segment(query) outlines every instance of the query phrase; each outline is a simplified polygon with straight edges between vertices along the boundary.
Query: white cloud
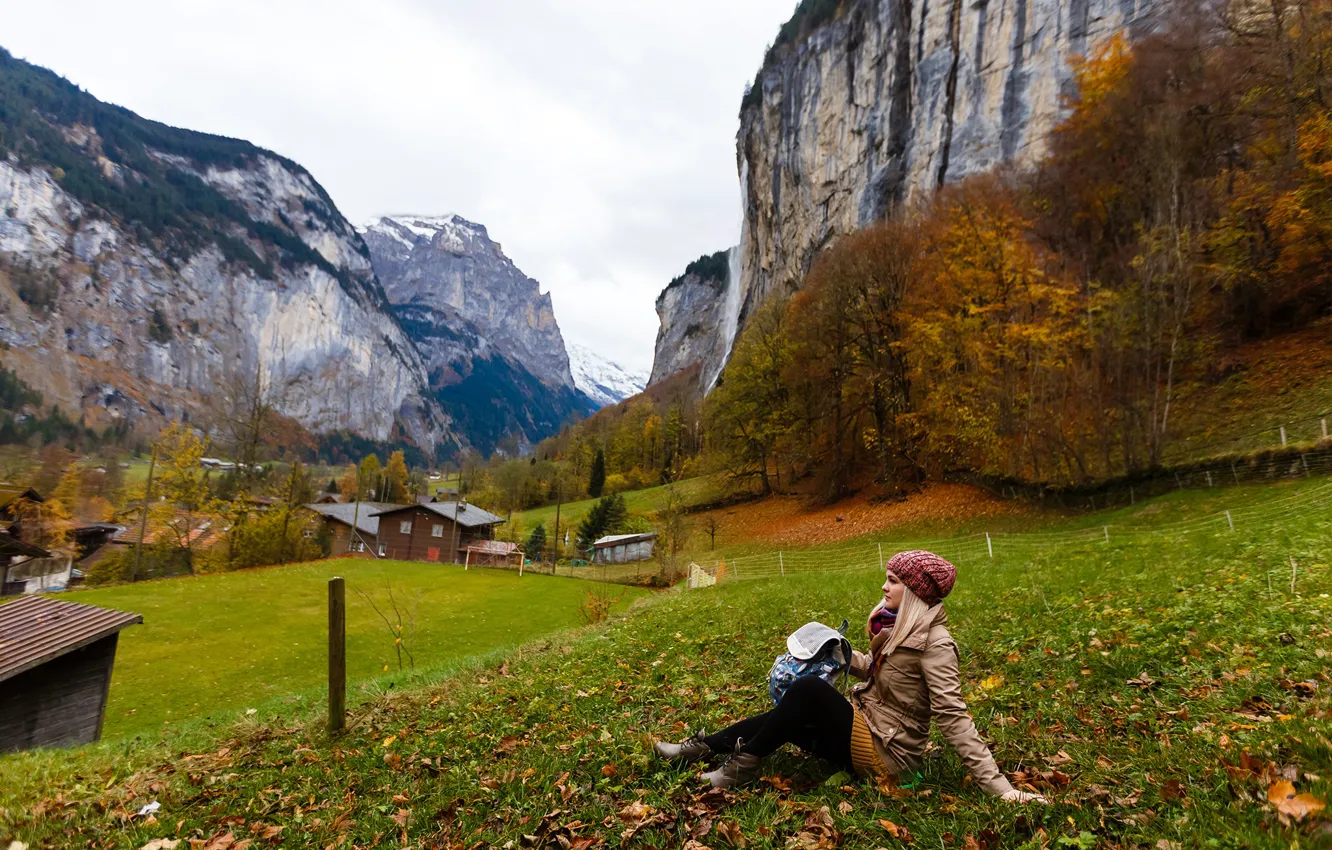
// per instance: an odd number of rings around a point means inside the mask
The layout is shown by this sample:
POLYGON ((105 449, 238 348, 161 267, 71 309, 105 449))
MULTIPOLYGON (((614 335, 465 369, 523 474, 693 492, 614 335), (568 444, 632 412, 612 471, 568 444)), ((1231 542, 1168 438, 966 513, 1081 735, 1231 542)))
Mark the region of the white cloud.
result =
POLYGON ((794 0, 687 0, 654 4, 619 0, 501 0, 468 2, 304 0, 127 0, 121 3, 52 0, 39 4, 5 0, 3 45, 16 55, 60 73, 99 97, 166 123, 250 140, 296 160, 310 170, 354 223, 385 212, 456 213, 484 224, 518 266, 550 290, 566 340, 579 342, 634 369, 649 367, 657 324, 652 302, 663 285, 696 256, 732 245, 738 237, 739 200, 734 147, 739 101, 794 0))

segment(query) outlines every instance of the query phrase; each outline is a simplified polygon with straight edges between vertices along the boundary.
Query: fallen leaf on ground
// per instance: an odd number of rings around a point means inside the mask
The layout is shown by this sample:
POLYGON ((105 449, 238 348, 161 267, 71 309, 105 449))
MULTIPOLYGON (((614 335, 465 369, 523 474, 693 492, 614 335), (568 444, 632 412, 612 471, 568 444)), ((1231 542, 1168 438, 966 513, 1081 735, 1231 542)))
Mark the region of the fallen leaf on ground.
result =
POLYGON ((734 821, 722 821, 716 824, 716 830, 717 834, 728 842, 733 846, 739 848, 744 848, 746 843, 738 823, 734 821))
MULTIPOLYGON (((150 841, 141 848, 141 850, 174 850, 180 843, 180 839, 162 838, 158 838, 150 841)), ((13 850, 13 845, 11 844, 11 850, 13 850)), ((26 845, 21 845, 21 847, 26 847, 26 845)))
POLYGON ((1325 808, 1324 801, 1308 793, 1297 794, 1292 783, 1288 781, 1282 780, 1271 785, 1268 791, 1268 798, 1277 811, 1290 817, 1297 821, 1302 820, 1309 815, 1325 808))
POLYGON ((900 840, 904 843, 909 843, 913 841, 914 837, 907 828, 896 824, 890 820, 884 819, 879 819, 879 824, 887 831, 889 835, 900 840))

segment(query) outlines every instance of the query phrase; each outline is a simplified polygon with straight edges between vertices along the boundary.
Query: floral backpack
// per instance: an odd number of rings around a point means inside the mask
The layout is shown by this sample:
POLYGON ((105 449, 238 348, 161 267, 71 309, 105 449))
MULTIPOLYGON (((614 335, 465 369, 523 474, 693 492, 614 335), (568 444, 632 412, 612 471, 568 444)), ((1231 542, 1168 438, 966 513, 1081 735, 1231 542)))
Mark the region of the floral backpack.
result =
POLYGON ((845 619, 837 630, 818 622, 807 623, 787 638, 787 652, 776 658, 768 676, 769 693, 775 706, 794 681, 805 676, 815 675, 836 686, 838 677, 849 669, 851 658, 851 645, 844 635, 850 623, 845 619))

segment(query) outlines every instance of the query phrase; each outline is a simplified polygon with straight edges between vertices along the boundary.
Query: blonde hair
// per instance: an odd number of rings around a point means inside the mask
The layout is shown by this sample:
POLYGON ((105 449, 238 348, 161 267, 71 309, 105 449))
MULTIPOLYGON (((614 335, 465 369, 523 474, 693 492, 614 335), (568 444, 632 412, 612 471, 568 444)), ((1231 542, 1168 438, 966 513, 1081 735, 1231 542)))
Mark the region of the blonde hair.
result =
POLYGON ((897 612, 895 624, 889 637, 879 654, 879 658, 885 658, 897 649, 915 629, 931 609, 929 605, 908 588, 903 586, 903 596, 897 612))

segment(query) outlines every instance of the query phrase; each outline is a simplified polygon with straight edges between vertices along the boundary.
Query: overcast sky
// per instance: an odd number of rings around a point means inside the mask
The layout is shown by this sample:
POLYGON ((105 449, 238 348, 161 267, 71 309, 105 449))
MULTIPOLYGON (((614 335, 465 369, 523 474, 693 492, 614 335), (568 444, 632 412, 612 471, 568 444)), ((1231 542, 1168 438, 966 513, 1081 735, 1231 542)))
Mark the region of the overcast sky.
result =
POLYGON ((383 213, 459 214, 483 224, 520 268, 550 292, 566 341, 581 343, 634 369, 650 367, 657 323, 653 302, 660 289, 692 259, 737 242, 740 206, 734 142, 743 90, 796 0, 357 0, 43 0, 0 0, 4 29, 0 43, 15 55, 54 70, 99 97, 168 124, 241 138, 288 156, 312 171, 348 218, 359 225, 383 213))

